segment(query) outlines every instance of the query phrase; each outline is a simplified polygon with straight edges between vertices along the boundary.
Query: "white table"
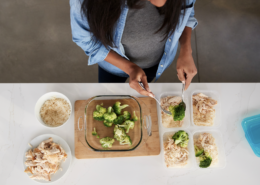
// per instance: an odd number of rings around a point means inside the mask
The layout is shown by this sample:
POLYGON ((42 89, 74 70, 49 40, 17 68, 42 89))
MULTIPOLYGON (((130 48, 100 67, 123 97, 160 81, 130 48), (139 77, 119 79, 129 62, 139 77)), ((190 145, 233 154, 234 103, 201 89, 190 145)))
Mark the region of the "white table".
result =
MULTIPOLYGON (((259 175, 260 159, 254 154, 246 140, 241 125, 241 121, 244 117, 255 115, 260 113, 260 84, 204 84, 192 84, 186 92, 186 96, 189 96, 193 90, 198 89, 216 90, 220 93, 222 104, 222 125, 219 130, 223 133, 227 163, 226 169, 220 170, 168 170, 164 168, 162 161, 162 152, 159 156, 145 157, 119 158, 103 159, 79 160, 73 157, 71 167, 65 176, 52 184, 62 184, 77 185, 81 184, 96 185, 118 185, 142 185, 146 184, 151 185, 181 184, 190 185, 196 184, 200 185, 241 184, 250 184, 254 185, 259 184, 259 175)), ((60 92, 64 94, 70 99, 73 105, 75 100, 86 99, 99 94, 129 94, 139 96, 136 92, 130 88, 128 84, 0 84, 0 185, 24 184, 28 185, 36 183, 25 174, 22 162, 23 152, 29 141, 35 137, 42 134, 49 133, 55 134, 66 140, 74 154, 74 115, 72 115, 68 123, 63 127, 59 129, 50 130, 39 124, 34 116, 34 106, 39 97, 47 92, 54 91, 60 92)), ((181 84, 166 84, 150 84, 151 89, 158 98, 161 92, 167 91, 180 90, 181 84)), ((160 125, 160 132, 164 129, 160 125)))

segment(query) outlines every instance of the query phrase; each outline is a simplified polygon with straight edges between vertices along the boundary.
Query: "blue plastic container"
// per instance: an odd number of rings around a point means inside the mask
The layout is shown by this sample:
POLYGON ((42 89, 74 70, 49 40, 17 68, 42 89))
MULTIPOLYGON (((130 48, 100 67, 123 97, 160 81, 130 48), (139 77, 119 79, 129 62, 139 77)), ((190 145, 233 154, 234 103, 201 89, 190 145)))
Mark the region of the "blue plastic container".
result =
POLYGON ((245 136, 247 140, 250 145, 256 156, 260 157, 260 114, 258 115, 257 115, 243 119, 242 124, 243 129, 245 133, 245 136))

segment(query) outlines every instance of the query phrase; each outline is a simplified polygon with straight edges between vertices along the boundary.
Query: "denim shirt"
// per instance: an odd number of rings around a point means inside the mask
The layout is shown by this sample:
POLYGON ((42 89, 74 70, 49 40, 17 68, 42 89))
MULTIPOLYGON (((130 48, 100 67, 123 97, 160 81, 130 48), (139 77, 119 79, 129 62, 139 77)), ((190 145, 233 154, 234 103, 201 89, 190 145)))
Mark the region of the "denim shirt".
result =
MULTIPOLYGON (((92 39, 93 34, 88 31, 89 27, 88 22, 86 17, 82 16, 81 11, 81 2, 84 0, 70 0, 70 12, 72 35, 72 40, 79 46, 80 46, 89 57, 88 61, 88 65, 92 65, 97 63, 100 67, 109 72, 118 76, 125 77, 129 77, 125 72, 113 65, 105 61, 104 60, 108 54, 111 49, 113 50, 123 57, 129 59, 125 55, 124 47, 121 42, 127 15, 129 8, 125 5, 117 22, 115 31, 113 39, 114 39, 115 47, 109 47, 108 49, 100 42, 95 43, 92 39)), ((186 7, 182 7, 179 23, 176 28, 172 35, 169 36, 165 45, 164 52, 159 64, 156 75, 156 80, 158 80, 162 73, 170 66, 174 59, 177 51, 179 39, 185 27, 190 27, 193 29, 197 26, 198 22, 194 16, 194 5, 196 0, 187 0, 186 7), (185 10, 185 14, 183 17, 184 12, 185 10)))

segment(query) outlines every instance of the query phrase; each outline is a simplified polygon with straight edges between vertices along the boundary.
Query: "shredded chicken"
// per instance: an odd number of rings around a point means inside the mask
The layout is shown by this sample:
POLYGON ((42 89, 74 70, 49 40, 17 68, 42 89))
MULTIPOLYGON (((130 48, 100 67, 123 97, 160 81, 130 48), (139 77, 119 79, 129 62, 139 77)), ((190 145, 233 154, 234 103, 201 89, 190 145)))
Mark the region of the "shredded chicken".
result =
MULTIPOLYGON (((207 151, 212 158, 211 166, 212 166, 218 163, 218 152, 217 147, 215 141, 215 139, 211 134, 207 133, 201 133, 197 139, 194 139, 194 145, 198 146, 199 148, 203 148, 206 153, 207 151)), ((197 157, 197 161, 199 164, 199 157, 197 157)))
POLYGON ((165 162, 167 167, 179 167, 187 165, 188 160, 189 152, 187 147, 183 148, 175 144, 173 139, 169 137, 167 141, 165 142, 164 143, 164 156, 165 162))
MULTIPOLYGON (((176 127, 180 127, 182 126, 184 121, 183 120, 179 121, 174 121, 172 116, 167 114, 162 111, 161 110, 162 124, 167 128, 176 127)), ((162 108, 169 111, 169 107, 170 105, 174 106, 178 105, 182 102, 182 98, 178 96, 169 96, 161 98, 161 104, 162 108)))
POLYGON ((201 93, 197 93, 199 94, 193 95, 193 120, 195 125, 202 126, 211 126, 214 124, 215 114, 215 109, 213 108, 217 103, 217 101, 201 93))
POLYGON ((33 179, 34 179, 50 181, 51 179, 51 175, 56 173, 60 168, 60 164, 61 162, 66 160, 67 156, 66 152, 65 152, 61 146, 55 143, 54 143, 52 138, 50 138, 46 140, 40 143, 40 144, 37 148, 31 149, 27 152, 25 154, 26 159, 25 164, 27 167, 24 172, 29 173, 33 174, 29 177, 33 179))

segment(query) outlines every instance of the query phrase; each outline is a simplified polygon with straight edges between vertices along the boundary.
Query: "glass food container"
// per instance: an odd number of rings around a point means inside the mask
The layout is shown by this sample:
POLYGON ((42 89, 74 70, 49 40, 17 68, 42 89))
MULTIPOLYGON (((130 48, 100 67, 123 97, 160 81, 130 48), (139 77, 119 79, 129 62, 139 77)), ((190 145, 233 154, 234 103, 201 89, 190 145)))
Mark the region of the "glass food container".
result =
POLYGON ((152 124, 151 120, 150 111, 142 100, 138 98, 128 95, 100 95, 91 98, 87 104, 85 108, 84 119, 84 125, 80 127, 80 121, 82 117, 78 117, 78 128, 81 132, 81 137, 79 138, 84 145, 85 146, 94 151, 101 152, 114 152, 131 151, 136 149, 145 138, 143 137, 148 137, 152 135, 151 128, 152 124), (129 133, 126 134, 130 136, 132 142, 132 146, 126 145, 120 145, 116 139, 111 148, 103 149, 100 143, 100 139, 105 137, 109 137, 114 139, 114 124, 110 127, 104 126, 103 121, 98 121, 93 119, 93 113, 96 109, 96 105, 103 104, 103 107, 107 108, 114 105, 117 101, 121 102, 121 105, 127 104, 130 105, 121 111, 129 111, 132 116, 134 111, 138 118, 138 122, 137 120, 133 129, 130 129, 129 133), (92 135, 92 130, 95 128, 100 138, 95 138, 97 137, 92 135), (143 124, 143 118, 145 118, 145 124, 143 124), (144 134, 145 130, 147 133, 144 134))

